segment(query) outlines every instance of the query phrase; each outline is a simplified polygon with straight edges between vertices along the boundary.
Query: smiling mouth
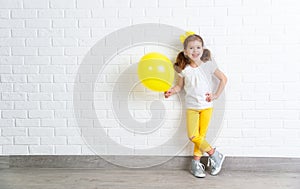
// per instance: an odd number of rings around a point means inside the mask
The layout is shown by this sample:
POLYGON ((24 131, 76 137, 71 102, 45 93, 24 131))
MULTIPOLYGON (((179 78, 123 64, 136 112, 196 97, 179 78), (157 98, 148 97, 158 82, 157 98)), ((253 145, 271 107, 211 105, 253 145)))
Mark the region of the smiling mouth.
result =
POLYGON ((199 54, 192 54, 192 57, 195 58, 199 57, 199 54))

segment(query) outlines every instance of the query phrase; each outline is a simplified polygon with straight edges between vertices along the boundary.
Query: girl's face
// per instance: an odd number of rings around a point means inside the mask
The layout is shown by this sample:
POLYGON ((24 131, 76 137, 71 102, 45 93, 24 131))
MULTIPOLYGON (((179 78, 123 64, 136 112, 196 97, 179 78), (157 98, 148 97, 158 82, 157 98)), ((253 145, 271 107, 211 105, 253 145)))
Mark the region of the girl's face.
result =
POLYGON ((196 40, 188 42, 186 49, 184 51, 185 55, 186 55, 194 62, 198 62, 200 59, 203 53, 203 48, 202 44, 199 40, 196 40))

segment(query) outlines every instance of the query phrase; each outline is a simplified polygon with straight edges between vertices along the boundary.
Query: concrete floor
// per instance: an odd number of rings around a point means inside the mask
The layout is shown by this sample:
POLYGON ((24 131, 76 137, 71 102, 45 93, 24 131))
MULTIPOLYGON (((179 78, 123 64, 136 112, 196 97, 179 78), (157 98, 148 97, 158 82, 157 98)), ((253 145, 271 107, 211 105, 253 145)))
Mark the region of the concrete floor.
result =
POLYGON ((17 168, 15 169, 4 169, 0 170, 0 189, 62 189, 66 188, 71 189, 110 189, 114 188, 134 189, 132 188, 145 189, 153 188, 182 189, 187 188, 191 189, 195 188, 199 189, 202 188, 213 189, 217 188, 224 189, 300 189, 300 173, 290 172, 260 172, 238 171, 223 171, 217 176, 213 176, 207 175, 205 179, 196 178, 190 174, 187 170, 146 170, 123 169, 117 170, 93 169, 48 169, 26 168, 17 168))

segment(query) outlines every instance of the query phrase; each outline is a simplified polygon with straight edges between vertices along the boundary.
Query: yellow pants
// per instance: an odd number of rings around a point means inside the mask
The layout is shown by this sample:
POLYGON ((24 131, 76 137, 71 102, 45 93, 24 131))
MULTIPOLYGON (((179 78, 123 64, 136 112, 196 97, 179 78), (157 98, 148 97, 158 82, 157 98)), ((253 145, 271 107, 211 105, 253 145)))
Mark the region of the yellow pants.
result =
POLYGON ((196 156, 200 157, 206 152, 210 151, 212 148, 208 142, 206 140, 206 135, 209 124, 212 114, 212 108, 207 108, 209 109, 197 110, 191 109, 187 109, 186 115, 187 125, 187 130, 189 139, 194 143, 194 156, 196 156))

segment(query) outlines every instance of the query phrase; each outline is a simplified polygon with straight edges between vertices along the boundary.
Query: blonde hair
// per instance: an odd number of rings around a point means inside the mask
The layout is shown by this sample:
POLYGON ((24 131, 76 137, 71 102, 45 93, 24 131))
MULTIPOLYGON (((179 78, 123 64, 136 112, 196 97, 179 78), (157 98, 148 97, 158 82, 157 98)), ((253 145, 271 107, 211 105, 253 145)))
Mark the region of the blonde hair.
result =
MULTIPOLYGON (((186 65, 191 63, 189 58, 185 56, 184 51, 182 51, 178 53, 175 64, 174 63, 174 68, 177 72, 181 72, 186 66, 186 65)), ((204 46, 204 42, 202 38, 198 35, 197 34, 194 34, 190 35, 184 40, 183 45, 185 50, 186 50, 188 43, 192 41, 198 40, 202 44, 202 48, 204 46)), ((211 54, 209 50, 207 49, 203 49, 203 53, 200 59, 204 62, 210 61, 211 59, 211 54)))

